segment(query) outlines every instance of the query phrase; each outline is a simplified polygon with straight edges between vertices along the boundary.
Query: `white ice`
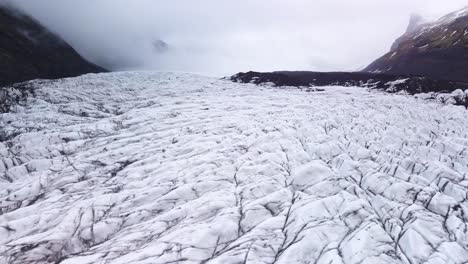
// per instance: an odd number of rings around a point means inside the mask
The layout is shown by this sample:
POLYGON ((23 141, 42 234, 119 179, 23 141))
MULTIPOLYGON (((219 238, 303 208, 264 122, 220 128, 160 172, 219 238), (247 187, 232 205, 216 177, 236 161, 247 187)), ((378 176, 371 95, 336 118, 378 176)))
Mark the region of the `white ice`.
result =
POLYGON ((179 73, 130 73, 124 72, 84 76, 76 78, 36 83, 36 96, 23 105, 12 106, 12 113, 0 114, 0 131, 10 139, 0 144, 0 263, 60 263, 64 264, 127 263, 373 263, 468 263, 468 112, 461 106, 446 105, 409 96, 377 92, 355 87, 326 87, 325 91, 309 92, 294 88, 262 87, 179 73))

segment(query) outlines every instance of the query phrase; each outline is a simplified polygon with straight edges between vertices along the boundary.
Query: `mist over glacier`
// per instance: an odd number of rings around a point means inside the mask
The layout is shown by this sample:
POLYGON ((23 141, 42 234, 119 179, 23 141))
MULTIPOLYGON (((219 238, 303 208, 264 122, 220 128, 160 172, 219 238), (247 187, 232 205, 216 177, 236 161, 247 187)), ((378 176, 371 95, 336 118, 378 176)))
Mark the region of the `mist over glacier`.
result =
POLYGON ((356 70, 366 65, 379 55, 386 52, 395 38, 405 30, 411 13, 419 13, 426 17, 434 18, 466 5, 465 0, 453 0, 449 2, 416 0, 378 1, 365 0, 347 1, 343 0, 313 1, 300 0, 284 1, 275 0, 235 1, 204 0, 198 1, 181 0, 177 1, 147 0, 130 1, 126 0, 74 1, 68 0, 1 0, 0 2, 13 5, 31 15, 71 44, 78 52, 91 61, 112 70, 135 70, 186 71, 221 75, 246 70, 268 71, 290 69, 333 71, 338 70, 356 70), (168 47, 161 50, 159 43, 164 43, 168 47))

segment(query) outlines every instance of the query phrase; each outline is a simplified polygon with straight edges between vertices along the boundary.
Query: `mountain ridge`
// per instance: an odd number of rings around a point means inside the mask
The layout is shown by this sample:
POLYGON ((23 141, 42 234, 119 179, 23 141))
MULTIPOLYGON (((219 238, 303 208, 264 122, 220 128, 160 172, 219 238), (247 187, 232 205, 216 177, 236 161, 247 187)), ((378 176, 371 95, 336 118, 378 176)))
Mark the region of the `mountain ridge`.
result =
POLYGON ((468 82, 468 5, 467 7, 451 13, 434 22, 424 23, 419 23, 413 16, 407 31, 399 38, 394 42, 389 52, 377 59, 362 71, 367 72, 394 74, 404 74, 428 77, 433 79, 453 81, 468 82))

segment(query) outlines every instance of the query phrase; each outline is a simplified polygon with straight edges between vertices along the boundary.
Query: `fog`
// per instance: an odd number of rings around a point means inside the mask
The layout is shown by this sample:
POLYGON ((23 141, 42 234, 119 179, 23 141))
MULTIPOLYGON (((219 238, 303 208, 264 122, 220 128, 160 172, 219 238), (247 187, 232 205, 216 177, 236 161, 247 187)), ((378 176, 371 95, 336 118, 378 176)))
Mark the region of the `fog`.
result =
POLYGON ((361 68, 388 51, 393 41, 405 31, 411 13, 417 13, 431 20, 467 5, 467 0, 312 0, 151 0, 0 0, 13 5, 31 15, 70 44, 87 59, 111 70, 134 70, 185 71, 216 75, 225 75, 248 70, 266 71, 275 70, 313 70, 322 71, 355 70, 361 68))

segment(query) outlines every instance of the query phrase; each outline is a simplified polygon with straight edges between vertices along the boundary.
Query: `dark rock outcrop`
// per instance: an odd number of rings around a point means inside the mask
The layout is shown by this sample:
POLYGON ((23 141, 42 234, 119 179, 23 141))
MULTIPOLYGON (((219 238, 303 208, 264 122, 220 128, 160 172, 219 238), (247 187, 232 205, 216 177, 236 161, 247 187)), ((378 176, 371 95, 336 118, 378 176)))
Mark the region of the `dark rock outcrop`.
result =
POLYGON ((152 44, 155 52, 158 53, 164 53, 170 50, 170 45, 165 42, 161 40, 154 40, 152 44))
POLYGON ((433 23, 422 23, 420 18, 413 16, 405 34, 395 41, 390 51, 363 70, 366 72, 374 72, 391 74, 395 75, 404 74, 427 77, 432 79, 468 82, 468 7, 450 14, 433 23))
POLYGON ((440 80, 435 80, 425 77, 414 77, 403 75, 397 75, 379 74, 359 72, 309 72, 303 71, 293 72, 284 71, 280 72, 272 72, 268 73, 254 72, 239 73, 229 78, 235 82, 261 84, 270 83, 276 86, 293 86, 300 87, 323 86, 355 86, 386 90, 388 92, 395 92, 404 91, 413 94, 432 92, 447 93, 460 89, 464 90, 468 88, 468 84, 464 83, 440 80))
POLYGON ((53 34, 42 26, 36 21, 30 17, 13 10, 0 6, 0 86, 8 85, 33 79, 52 79, 77 76, 87 73, 92 73, 105 72, 106 70, 87 61, 83 58, 69 45, 57 36, 53 34))

